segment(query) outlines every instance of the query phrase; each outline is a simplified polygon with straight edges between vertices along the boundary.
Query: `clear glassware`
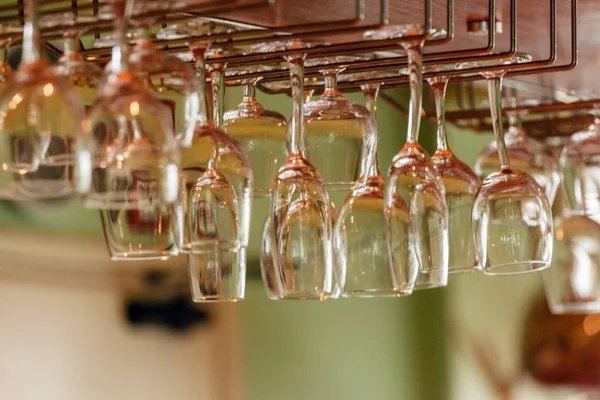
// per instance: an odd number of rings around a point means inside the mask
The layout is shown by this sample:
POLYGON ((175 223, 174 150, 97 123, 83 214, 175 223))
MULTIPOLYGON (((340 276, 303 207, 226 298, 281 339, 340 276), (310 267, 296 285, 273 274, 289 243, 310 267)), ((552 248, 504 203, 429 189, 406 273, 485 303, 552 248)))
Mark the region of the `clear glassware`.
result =
POLYGON ((358 177, 361 157, 366 143, 372 141, 371 137, 375 132, 370 125, 371 119, 369 112, 366 108, 344 97, 337 89, 337 75, 346 69, 342 67, 330 67, 329 64, 359 60, 365 57, 339 56, 309 60, 311 66, 322 66, 321 72, 325 81, 325 89, 320 97, 304 104, 305 135, 307 143, 307 151, 316 168, 320 173, 328 191, 347 191, 352 187, 353 183, 358 177), (331 157, 332 150, 336 152, 336 157, 331 157))
MULTIPOLYGON (((396 290, 388 255, 386 232, 386 217, 384 211, 385 182, 379 171, 377 156, 377 135, 372 135, 367 150, 362 153, 360 176, 340 210, 334 226, 334 257, 343 297, 394 297, 410 294, 410 291, 396 290)), ((376 111, 376 101, 380 84, 370 84, 361 86, 367 107, 374 120, 376 111)), ((368 73, 356 77, 359 79, 374 78, 376 73, 368 73)), ((372 121, 372 125, 376 132, 376 122, 372 121)), ((408 215, 408 206, 404 205, 406 215, 408 215)))
MULTIPOLYGON (((166 107, 171 127, 177 134, 178 143, 182 146, 189 146, 193 135, 199 102, 197 80, 192 68, 178 59, 164 54, 157 50, 151 40, 149 29, 153 22, 153 17, 135 20, 136 31, 135 45, 129 58, 130 68, 147 87, 152 90, 158 100, 166 107)), ((169 204, 158 204, 139 208, 129 208, 118 210, 100 210, 107 246, 113 260, 135 260, 164 259, 178 254, 178 245, 183 234, 183 210, 179 207, 169 204)), ((154 9, 145 3, 136 3, 138 13, 154 9)))
POLYGON ((478 66, 489 66, 490 70, 483 74, 488 83, 488 90, 492 121, 501 166, 500 171, 491 174, 484 179, 474 202, 472 215, 475 244, 478 259, 485 273, 489 275, 513 275, 543 270, 550 265, 552 250, 552 237, 553 233, 551 207, 544 190, 531 175, 511 167, 504 142, 504 134, 502 126, 501 91, 502 79, 505 72, 501 65, 528 61, 531 57, 519 55, 504 60, 497 66, 498 61, 460 64, 459 68, 478 66))
POLYGON ((478 177, 468 165, 457 158, 450 148, 448 144, 445 120, 445 96, 449 78, 443 75, 443 67, 439 66, 431 69, 441 73, 427 80, 434 94, 437 118, 437 150, 430 159, 440 175, 444 186, 448 213, 449 262, 448 269, 449 274, 475 271, 480 269, 476 256, 471 219, 472 206, 481 182, 478 177))
MULTIPOLYGON (((276 260, 273 251, 277 249, 274 246, 273 230, 271 218, 267 216, 263 229, 261 237, 260 259, 261 273, 266 293, 269 299, 274 300, 279 299, 279 294, 282 290, 281 285, 281 279, 278 273, 279 269, 275 265, 276 260)), ((333 273, 333 288, 329 299, 338 299, 341 294, 341 290, 335 275, 333 273)), ((271 88, 289 88, 286 82, 270 82, 265 84, 271 88)), ((314 89, 304 88, 304 102, 309 101, 314 93, 314 89)), ((305 84, 309 84, 314 81, 307 77, 305 84)), ((336 214, 332 204, 331 214, 336 214)))
POLYGON ((235 260, 233 261, 228 257, 223 257, 223 253, 219 245, 215 242, 211 251, 205 251, 201 253, 191 253, 187 254, 189 275, 192 298, 193 302, 235 302, 243 300, 245 292, 246 272, 246 247, 239 247, 235 255, 235 260))
MULTIPOLYGON (((261 78, 242 81, 244 93, 242 101, 236 108, 225 113, 223 119, 224 130, 242 144, 248 157, 255 178, 254 183, 254 197, 269 197, 271 193, 271 186, 279 168, 286 158, 285 141, 287 126, 287 118, 278 112, 266 109, 258 101, 255 96, 255 85, 261 78)), ((256 67, 242 67, 232 72, 233 75, 263 71, 264 67, 258 66, 256 67)))
POLYGON ((64 42, 62 54, 54 68, 56 72, 66 78, 69 82, 76 90, 80 98, 83 103, 90 103, 94 100, 96 87, 102 74, 102 70, 99 66, 92 62, 85 61, 80 52, 80 37, 85 31, 80 28, 76 28, 75 25, 89 23, 97 21, 97 18, 92 16, 84 16, 72 13, 65 13, 63 14, 51 14, 41 19, 40 24, 41 28, 54 28, 58 26, 62 26, 64 42))
POLYGON ((177 232, 178 226, 177 211, 174 205, 159 205, 129 209, 116 209, 100 210, 100 214, 105 240, 110 257, 112 261, 165 260, 172 256, 179 255, 177 244, 177 232))
MULTIPOLYGON (((0 84, 5 84, 13 73, 13 70, 8 61, 8 50, 13 40, 11 37, 0 40, 0 51, 2 51, 2 61, 0 61, 0 84)), ((21 26, 3 24, 0 27, 0 34, 15 34, 22 33, 23 29, 21 26)))
POLYGON ((88 110, 86 120, 83 125, 84 134, 77 144, 78 168, 78 189, 83 195, 86 207, 110 210, 143 209, 176 203, 179 199, 180 154, 169 111, 136 76, 129 68, 128 46, 125 40, 125 0, 113 0, 115 27, 119 44, 113 47, 111 65, 105 84, 101 87, 94 105, 88 110))
POLYGON ((291 122, 288 126, 287 142, 289 157, 280 169, 274 182, 270 216, 272 225, 273 253, 275 275, 279 280, 280 286, 279 299, 309 299, 324 300, 331 296, 333 288, 332 247, 332 230, 331 207, 326 189, 319 173, 305 156, 306 147, 304 133, 303 102, 305 93, 303 89, 304 79, 303 75, 305 54, 302 49, 310 47, 310 43, 291 40, 266 44, 258 50, 267 52, 288 49, 298 50, 298 52, 285 57, 289 65, 292 86, 293 112, 291 122))
MULTIPOLYGON (((176 57, 168 55, 158 50, 153 43, 150 28, 154 22, 154 18, 135 20, 136 33, 135 42, 130 58, 131 70, 152 89, 155 95, 170 111, 172 124, 177 136, 178 141, 182 147, 190 147, 194 133, 195 124, 199 107, 199 100, 198 85, 194 70, 186 63, 176 57)), ((139 11, 146 11, 144 7, 139 11)), ((139 8, 145 3, 140 3, 139 8)))
POLYGON ((565 144, 560 155, 560 174, 562 186, 564 190, 567 204, 571 209, 582 210, 592 213, 600 212, 600 164, 599 160, 600 150, 600 106, 589 110, 594 117, 594 122, 586 130, 573 134, 565 144))
MULTIPOLYGON (((387 218, 388 250, 398 290, 409 293, 414 289, 423 289, 446 286, 448 277, 448 212, 442 178, 435 168, 428 153, 418 144, 418 139, 422 101, 422 53, 423 41, 420 37, 410 41, 410 38, 424 35, 423 27, 419 25, 389 25, 384 28, 366 33, 365 38, 370 39, 408 38, 401 42, 408 59, 408 71, 410 82, 409 124, 406 144, 393 159, 386 184, 385 199, 385 210, 387 218), (406 204, 410 205, 407 216, 406 204)), ((430 31, 430 37, 440 33, 436 31, 430 31)))
MULTIPOLYGON (((507 153, 512 165, 534 177, 539 184, 543 187, 550 204, 553 204, 560 182, 559 170, 557 160, 550 154, 545 151, 543 144, 534 139, 528 137, 522 127, 518 113, 508 113, 509 128, 504 135, 504 139, 507 153)), ((498 150, 495 142, 493 142, 483 150, 477 160, 474 167, 475 172, 482 178, 499 169, 501 164, 498 154, 498 150)), ((502 102, 508 106, 514 107, 518 104, 516 98, 509 98, 502 102)))
MULTIPOLYGON (((210 43, 202 41, 189 44, 195 57, 200 89, 200 110, 191 147, 183 150, 182 165, 185 192, 182 194, 185 226, 181 251, 191 253, 188 258, 190 274, 195 274, 191 281, 195 301, 234 301, 243 299, 246 264, 246 249, 248 241, 253 180, 252 173, 248 160, 240 144, 227 134, 216 127, 216 123, 207 117, 207 108, 204 90, 206 75, 205 57, 210 43), (207 293, 203 288, 210 289, 207 293)), ((217 98, 221 97, 220 88, 222 79, 217 78, 212 80, 214 93, 217 98)), ((213 114, 218 118, 219 104, 215 101, 213 114)))
POLYGON ((178 237, 182 218, 178 213, 179 153, 173 130, 172 114, 166 105, 155 99, 144 82, 131 72, 129 52, 125 40, 124 2, 118 0, 113 3, 116 23, 116 39, 110 67, 106 69, 96 102, 89 111, 86 126, 89 135, 88 142, 80 144, 87 152, 88 159, 82 158, 82 166, 93 170, 88 176, 91 194, 86 196, 86 205, 99 209, 108 251, 112 260, 163 260, 178 254, 178 237))
MULTIPOLYGON (((56 14, 40 19, 39 26, 45 29, 63 25, 64 51, 54 68, 54 72, 70 84, 71 88, 75 90, 79 101, 83 104, 89 104, 94 101, 96 85, 103 70, 93 63, 85 61, 79 52, 79 38, 82 31, 69 27, 79 23, 89 23, 97 20, 93 17, 79 16, 71 13, 56 14)), ((42 162, 36 171, 22 175, 22 187, 27 189, 29 196, 36 198, 51 198, 67 196, 74 193, 74 187, 71 182, 73 174, 72 166, 65 167, 64 163, 50 163, 42 162)), ((46 158, 53 159, 60 156, 69 151, 73 139, 62 137, 58 135, 52 135, 47 149, 46 158)))
MULTIPOLYGON (((224 122, 225 92, 225 72, 227 67, 227 63, 213 62, 207 66, 210 75, 212 96, 213 114, 213 120, 218 129, 223 130, 224 122)), ((214 60, 218 60, 226 57, 239 56, 245 54, 242 49, 231 47, 216 47, 210 49, 207 54, 207 57, 214 60)))
POLYGON ((2 128, 0 138, 0 198, 16 200, 62 198, 74 194, 74 183, 72 179, 72 169, 74 162, 73 142, 79 134, 83 113, 83 108, 76 94, 62 76, 57 74, 48 60, 41 51, 36 11, 37 6, 34 0, 26 0, 25 5, 26 22, 23 31, 22 58, 18 70, 10 76, 0 97, 0 119, 2 128), (45 173, 36 173, 41 165, 56 167, 45 173))
POLYGON ((262 232, 261 239, 260 258, 261 274, 267 296, 270 300, 278 300, 283 290, 281 286, 281 277, 279 273, 279 266, 275 264, 277 251, 273 234, 272 220, 269 216, 265 222, 262 232))
POLYGON ((598 214, 588 216, 578 212, 573 212, 565 209, 560 217, 555 218, 554 249, 552 259, 552 266, 543 272, 543 276, 546 298, 553 314, 600 313, 600 225, 597 221, 598 214))

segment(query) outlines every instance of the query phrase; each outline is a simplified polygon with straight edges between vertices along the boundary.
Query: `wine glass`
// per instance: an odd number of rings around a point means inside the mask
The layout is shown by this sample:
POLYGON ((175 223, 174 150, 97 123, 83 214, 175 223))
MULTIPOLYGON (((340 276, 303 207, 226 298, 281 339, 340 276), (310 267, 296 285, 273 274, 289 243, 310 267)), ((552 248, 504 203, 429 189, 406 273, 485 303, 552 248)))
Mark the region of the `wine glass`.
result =
MULTIPOLYGON (((225 73, 228 63, 215 61, 207 66, 210 75, 211 85, 213 113, 212 113, 214 122, 218 129, 223 130, 223 121, 225 101, 225 73)), ((231 47, 211 47, 207 54, 208 58, 215 60, 221 59, 227 57, 244 55, 244 51, 242 49, 231 47)))
MULTIPOLYGON (((253 78, 242 81, 244 94, 242 101, 236 108, 225 113, 223 119, 224 130, 242 144, 247 155, 255 177, 254 186, 254 197, 269 197, 272 183, 278 170, 285 158, 285 135, 287 127, 287 118, 278 112, 266 109, 259 103, 255 96, 255 85, 261 78, 253 78)), ((255 67, 241 67, 235 70, 230 70, 232 75, 261 72, 266 69, 262 66, 255 67)))
MULTIPOLYGON (((3 55, 2 60, 4 61, 0 61, 0 83, 5 84, 9 78, 12 74, 13 70, 8 61, 8 51, 9 47, 13 40, 12 36, 4 39, 0 39, 0 49, 3 55)), ((3 24, 0 27, 0 34, 17 34, 22 33, 23 30, 21 26, 3 24)))
POLYGON ((281 277, 279 273, 279 265, 276 265, 276 258, 277 250, 273 234, 273 229, 271 217, 267 217, 262 231, 261 238, 260 259, 261 275, 266 293, 268 298, 272 300, 278 300, 281 292, 283 291, 281 284, 281 277))
MULTIPOLYGON (((40 19, 39 26, 45 29, 63 26, 64 51, 54 68, 54 72, 68 82, 75 91, 80 102, 89 104, 95 98, 95 89, 99 78, 102 72, 101 68, 94 64, 85 61, 79 52, 79 39, 81 31, 72 26, 79 23, 88 23, 96 21, 96 17, 80 16, 71 13, 53 14, 40 19)), ((42 162, 37 170, 23 175, 22 180, 22 187, 27 189, 29 196, 37 198, 47 198, 62 197, 75 192, 71 181, 73 176, 72 162, 68 161, 66 166, 62 163, 50 163, 42 162)), ((50 139, 46 154, 46 159, 55 159, 71 151, 72 139, 59 136, 54 134, 50 139)))
POLYGON ((94 63, 85 61, 80 52, 80 37, 86 31, 74 26, 78 24, 87 24, 97 21, 97 18, 92 16, 84 16, 72 13, 65 13, 61 14, 52 14, 43 17, 40 22, 41 27, 47 29, 59 26, 63 28, 63 52, 55 67, 55 71, 66 78, 75 89, 84 103, 89 103, 93 100, 98 82, 102 73, 102 69, 94 63))
MULTIPOLYGON (((402 46, 407 55, 410 84, 409 124, 406 144, 393 159, 386 184, 385 197, 385 211, 387 219, 388 250, 397 285, 397 289, 404 292, 411 292, 414 288, 423 289, 443 286, 447 285, 448 269, 448 211, 441 176, 435 168, 428 153, 418 143, 422 97, 422 67, 423 27, 419 25, 389 25, 381 29, 365 33, 366 39, 380 39, 403 38, 402 46), (407 216, 406 203, 409 207, 407 216)), ((443 33, 437 31, 430 31, 427 36, 432 37, 443 33)))
MULTIPOLYGON (((149 29, 155 18, 143 18, 135 21, 136 32, 133 50, 129 58, 130 68, 138 77, 140 81, 145 83, 167 110, 171 128, 177 132, 177 139, 181 146, 190 145, 195 125, 195 121, 198 110, 198 89, 195 74, 189 66, 178 59, 164 54, 157 50, 151 40, 149 29)), ((181 240, 183 229, 183 212, 181 208, 173 205, 158 204, 154 206, 134 207, 117 210, 100 210, 107 246, 113 260, 165 259, 178 254, 178 244, 181 240)), ((149 3, 136 3, 138 12, 148 11, 154 9, 149 3)), ((115 36, 110 39, 115 43, 115 36)))
MULTIPOLYGON (((246 249, 248 242, 252 188, 252 172, 247 158, 238 142, 217 127, 213 120, 207 118, 207 109, 204 88, 206 76, 205 56, 211 43, 204 41, 189 44, 195 57, 200 89, 200 111, 191 147, 183 150, 182 164, 185 191, 182 197, 184 198, 185 227, 182 246, 182 251, 187 252, 190 271, 194 276, 191 282, 195 301, 234 301, 243 299, 246 264, 246 249)), ((212 82, 219 87, 219 79, 212 82)))
POLYGON ((177 238, 178 221, 175 207, 170 205, 158 205, 128 209, 114 209, 100 210, 100 215, 107 248, 111 261, 160 260, 165 260, 172 256, 178 255, 177 238))
POLYGON ((41 51, 37 19, 36 4, 34 0, 27 0, 25 4, 26 21, 23 31, 22 58, 18 70, 10 76, 0 98, 0 122, 1 126, 0 147, 0 198, 16 200, 62 198, 75 193, 71 170, 74 162, 73 142, 79 134, 81 121, 83 116, 83 109, 76 94, 63 77, 55 72, 50 63, 41 51), (45 173, 35 173, 41 165, 55 167, 45 173))
POLYGON ((589 215, 576 211, 565 209, 560 217, 555 218, 554 249, 552 259, 552 266, 543 272, 544 286, 548 303, 551 310, 554 314, 591 313, 600 312, 600 225, 598 221, 598 214, 589 215))
MULTIPOLYGON (((519 116, 515 111, 508 114, 509 127, 504 136, 507 153, 512 165, 534 177, 544 190, 551 205, 556 195, 560 182, 559 170, 557 160, 550 154, 545 151, 543 144, 534 139, 528 137, 522 127, 519 116)), ((483 150, 475 163, 474 170, 481 177, 485 177, 500 168, 501 164, 496 143, 493 142, 483 150)), ((518 104, 516 98, 512 97, 502 101, 507 106, 514 107, 518 104)))
MULTIPOLYGON (((439 74, 427 80, 434 94, 437 118, 437 149, 431 159, 442 180, 445 190, 446 201, 448 209, 448 228, 449 250, 448 273, 472 272, 480 269, 476 258, 471 219, 471 213, 476 193, 481 183, 478 177, 468 165, 457 158, 450 148, 448 144, 445 120, 445 97, 449 76, 443 76, 444 66, 440 65, 429 69, 439 74)), ((428 72, 428 68, 424 70, 428 72)))
POLYGON ((597 160, 600 153, 600 106, 595 106, 589 111, 594 117, 594 122, 586 130, 573 134, 565 144, 560 155, 560 176, 568 207, 590 213, 600 212, 600 164, 597 160))
MULTIPOLYGON (((135 43, 130 57, 131 69, 139 76, 141 80, 147 83, 158 99, 169 108, 178 141, 182 147, 190 147, 194 133, 195 124, 199 106, 198 83, 193 69, 186 63, 176 57, 165 54, 157 49, 152 41, 150 29, 156 18, 143 18, 135 21, 136 32, 135 43)), ((148 10, 154 10, 155 6, 150 5, 148 10)), ((142 7, 139 11, 148 11, 142 7)), ((139 7, 147 3, 139 3, 139 7)))
POLYGON ((179 146, 175 137, 168 107, 155 98, 150 90, 130 70, 127 44, 125 38, 126 25, 124 0, 113 0, 111 4, 114 10, 115 29, 118 39, 118 45, 114 46, 112 52, 111 67, 94 104, 88 111, 86 120, 83 125, 84 135, 78 143, 78 189, 83 195, 86 207, 110 210, 143 209, 160 205, 172 205, 178 201, 179 190, 180 158, 179 146))
MULTIPOLYGON (((386 217, 384 211, 384 203, 385 183, 379 171, 377 156, 377 135, 372 135, 367 149, 363 152, 359 177, 340 210, 334 226, 334 255, 343 297, 393 297, 410 294, 410 291, 396 290, 388 255, 386 235, 386 217)), ((361 85, 367 107, 374 120, 376 113, 376 101, 380 84, 361 85)), ((370 79, 379 76, 374 72, 353 75, 357 79, 370 79)), ((409 214, 408 207, 404 204, 405 214, 409 214)), ((375 121, 372 121, 372 129, 377 129, 375 121)))
POLYGON ((501 96, 502 79, 505 72, 503 65, 528 61, 531 57, 518 55, 505 59, 498 65, 488 61, 460 64, 458 68, 466 68, 476 66, 490 66, 489 71, 482 74, 488 82, 488 92, 494 133, 501 166, 500 171, 491 174, 484 179, 475 199, 472 215, 475 246, 480 264, 486 274, 493 275, 513 275, 543 270, 550 265, 552 250, 552 218, 550 204, 544 190, 531 175, 511 167, 505 145, 502 123, 501 96))
MULTIPOLYGON (((275 249, 274 245, 273 230, 271 218, 267 217, 262 231, 261 238, 260 258, 261 274, 268 299, 277 300, 281 291, 281 282, 275 266, 275 259, 273 251, 275 249)), ((264 83, 268 89, 281 89, 285 90, 290 89, 291 81, 276 81, 264 83)), ((333 277, 334 281, 333 288, 329 298, 338 298, 341 293, 337 280, 334 273, 333 277)), ((310 88, 304 87, 304 102, 310 101, 313 95, 315 90, 310 88)), ((305 84, 316 84, 317 78, 304 78, 305 84)), ((335 214, 335 210, 331 202, 331 215, 335 214)))
POLYGON ((337 90, 337 75, 346 69, 341 63, 366 59, 365 57, 345 56, 338 56, 318 59, 311 59, 307 61, 307 66, 320 66, 324 77, 325 85, 324 91, 319 98, 304 104, 305 133, 307 144, 307 149, 316 169, 320 172, 328 191, 347 191, 358 176, 361 155, 366 143, 372 141, 372 137, 376 131, 371 128, 371 117, 368 111, 362 105, 357 104, 346 98, 337 90), (330 156, 335 148, 336 157, 330 156), (333 67, 328 64, 335 64, 339 66, 333 67))
POLYGON ((332 295, 332 225, 330 204, 327 192, 319 173, 305 156, 305 146, 303 108, 304 60, 306 56, 302 49, 312 46, 311 43, 292 40, 264 44, 258 51, 298 50, 285 58, 290 67, 290 75, 292 86, 293 112, 291 122, 288 126, 287 144, 289 156, 279 171, 273 185, 270 217, 271 221, 273 265, 280 284, 279 299, 311 299, 324 300, 332 295))

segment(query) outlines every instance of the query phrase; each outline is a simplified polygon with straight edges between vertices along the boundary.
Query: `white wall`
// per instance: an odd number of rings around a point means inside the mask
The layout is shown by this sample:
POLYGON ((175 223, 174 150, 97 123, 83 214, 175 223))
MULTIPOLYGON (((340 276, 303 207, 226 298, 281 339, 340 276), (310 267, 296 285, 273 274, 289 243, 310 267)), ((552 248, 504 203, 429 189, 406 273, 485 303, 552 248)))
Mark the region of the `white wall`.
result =
POLYGON ((236 378, 232 373, 232 354, 229 344, 230 321, 225 311, 212 326, 201 326, 181 335, 170 334, 158 328, 137 329, 127 325, 124 320, 122 296, 119 291, 58 286, 15 280, 0 280, 0 399, 23 400, 126 400, 162 400, 166 399, 189 400, 231 400, 236 398, 236 378))

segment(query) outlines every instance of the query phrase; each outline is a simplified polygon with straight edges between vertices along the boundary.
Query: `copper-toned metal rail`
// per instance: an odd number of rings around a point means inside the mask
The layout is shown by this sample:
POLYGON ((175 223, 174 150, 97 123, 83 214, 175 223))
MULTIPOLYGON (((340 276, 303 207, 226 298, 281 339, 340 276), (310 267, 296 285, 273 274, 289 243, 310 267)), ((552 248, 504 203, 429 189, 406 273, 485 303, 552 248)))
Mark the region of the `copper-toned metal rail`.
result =
MULTIPOLYGON (((569 111, 583 111, 592 109, 595 106, 600 105, 600 99, 596 100, 588 100, 569 103, 554 103, 534 105, 529 105, 513 107, 503 107, 503 113, 520 112, 524 112, 528 114, 534 114, 555 113, 569 111)), ((453 121, 479 119, 490 117, 489 109, 474 109, 471 110, 448 111, 445 119, 453 121)))
MULTIPOLYGON (((250 36, 258 42, 262 42, 276 38, 281 41, 281 36, 277 33, 282 32, 290 34, 299 34, 303 33, 307 35, 316 32, 322 27, 323 23, 317 23, 298 24, 268 29, 263 28, 215 34, 194 36, 182 38, 157 40, 154 41, 155 46, 159 47, 164 46, 171 46, 179 44, 186 44, 193 41, 207 39, 217 42, 220 40, 225 40, 232 45, 242 45, 241 41, 235 41, 235 38, 240 37, 246 38, 250 36)), ((364 0, 356 0, 356 6, 357 12, 356 16, 350 19, 329 22, 328 25, 332 25, 340 28, 350 28, 364 19, 364 0)), ((83 56, 89 56, 110 55, 110 49, 90 49, 82 52, 83 56)), ((187 50, 187 46, 182 46, 178 47, 171 47, 168 51, 174 52, 187 50)), ((176 19, 179 21, 199 17, 195 15, 176 19)), ((382 4, 387 8, 388 0, 382 0, 382 4)), ((175 19, 171 18, 167 21, 171 23, 176 21, 175 19)))
MULTIPOLYGON (((487 52, 488 47, 481 49, 474 49, 473 52, 479 54, 477 57, 465 55, 459 52, 460 56, 449 58, 441 58, 449 52, 424 54, 424 65, 429 65, 468 62, 468 61, 501 59, 515 55, 517 47, 517 35, 516 0, 511 0, 510 34, 510 49, 506 52, 491 54, 487 52)), ((400 69, 406 66, 406 57, 393 59, 360 61, 344 63, 348 73, 369 72, 375 70, 400 69)), ((339 88, 343 91, 358 91, 361 84, 382 83, 380 78, 373 78, 347 83, 340 83, 339 88)), ((263 81, 258 85, 260 89, 269 93, 275 92, 265 88, 263 83, 285 79, 282 71, 271 74, 263 74, 263 81)), ((388 78, 383 83, 388 87, 404 86, 409 82, 407 77, 400 76, 395 78, 388 78)), ((451 71, 462 80, 470 80, 483 79, 472 76, 476 71, 466 70, 451 71)), ((490 0, 490 21, 494 21, 491 26, 495 26, 495 0, 490 0)), ((491 29, 491 43, 495 45, 495 29, 491 29)), ((314 77, 317 73, 307 68, 307 77, 314 77)), ((376 46, 385 40, 371 42, 376 46)), ((435 40, 426 42, 426 44, 435 44, 435 40)), ((481 72, 491 68, 480 67, 481 72)), ((247 74, 249 78, 260 74, 247 74)), ((436 75, 433 72, 424 76, 436 75)), ((469 53, 472 50, 464 50, 469 53)), ((277 93, 286 92, 282 90, 277 93)), ((318 70, 318 66, 313 68, 318 70)), ((399 48, 396 44, 395 49, 399 48)), ((396 39, 396 43, 400 40, 396 39)))

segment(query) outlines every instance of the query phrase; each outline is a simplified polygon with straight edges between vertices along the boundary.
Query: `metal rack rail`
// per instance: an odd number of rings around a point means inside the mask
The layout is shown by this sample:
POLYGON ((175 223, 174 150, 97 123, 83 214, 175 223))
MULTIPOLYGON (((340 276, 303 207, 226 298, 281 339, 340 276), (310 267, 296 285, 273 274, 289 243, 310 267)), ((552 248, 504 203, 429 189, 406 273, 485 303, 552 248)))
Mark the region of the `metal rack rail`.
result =
MULTIPOLYGON (((400 51, 400 43, 409 40, 422 39, 427 49, 423 57, 424 66, 455 65, 452 70, 444 70, 443 74, 450 77, 452 82, 483 80, 481 73, 495 69, 502 60, 515 55, 519 49, 517 0, 510 0, 509 23, 509 48, 504 51, 496 51, 498 39, 495 27, 498 17, 496 0, 488 0, 486 24, 488 28, 486 45, 475 48, 445 50, 444 46, 455 42, 455 0, 445 0, 444 14, 441 7, 434 8, 431 0, 423 0, 422 35, 408 38, 394 38, 378 40, 354 40, 337 42, 332 44, 319 44, 303 50, 309 58, 340 55, 365 54, 394 50, 400 51), (434 11, 445 17, 444 35, 434 38, 430 36, 434 11), (461 63, 473 63, 497 59, 498 63, 461 69, 455 67, 461 63), (441 46, 441 51, 429 51, 434 46, 441 46)), ((353 17, 326 22, 294 24, 274 27, 253 26, 244 30, 155 41, 157 47, 167 52, 186 52, 188 42, 209 39, 219 45, 248 48, 251 44, 274 42, 282 38, 304 40, 343 38, 383 27, 389 22, 390 10, 389 0, 379 0, 379 6, 368 10, 378 12, 378 21, 366 22, 367 0, 355 0, 353 17)), ((578 63, 578 0, 547 0, 549 8, 548 57, 519 64, 503 65, 507 77, 512 77, 572 70, 578 63), (557 1, 570 2, 570 59, 566 62, 558 64, 557 1)), ((207 0, 183 0, 170 4, 156 0, 145 0, 143 9, 132 12, 131 18, 133 27, 140 21, 149 21, 164 26, 200 17, 219 18, 221 14, 267 9, 284 0, 207 0)), ((64 26, 58 24, 42 30, 43 39, 49 41, 61 38, 65 29, 84 31, 97 36, 112 30, 112 23, 107 7, 108 0, 39 0, 41 18, 50 18, 54 15, 71 13, 96 17, 94 21, 77 23, 64 26)), ((337 87, 344 92, 359 91, 361 85, 377 83, 384 89, 408 85, 408 77, 401 75, 400 70, 407 66, 406 56, 398 55, 346 62, 330 63, 330 67, 345 67, 345 74, 379 71, 393 72, 392 76, 341 81, 337 87)), ((273 64, 279 66, 267 71, 246 73, 227 79, 229 85, 238 85, 244 80, 261 77, 256 87, 267 93, 288 93, 289 89, 268 87, 267 83, 288 80, 288 70, 280 67, 282 57, 295 51, 287 50, 266 53, 248 52, 244 55, 221 58, 217 61, 233 68, 243 66, 273 64)), ((23 0, 15 0, 14 4, 0 7, 0 24, 23 23, 23 0)), ((591 101, 533 106, 538 111, 552 114, 564 110, 572 111, 592 107, 591 101)), ((462 110, 448 113, 447 120, 453 122, 487 118, 489 110, 462 110)), ((101 63, 108 60, 110 49, 100 48, 83 49, 82 53, 88 60, 101 63)), ((320 76, 318 66, 307 66, 305 72, 306 79, 320 76)), ((18 33, 0 33, 0 40, 8 38, 18 39, 18 33)), ((425 72, 422 77, 426 79, 440 72, 425 72)), ((320 90, 316 84, 308 84, 306 88, 320 90)), ((208 63, 217 62, 209 58, 208 63)), ((61 50, 51 48, 55 53, 61 50)))

